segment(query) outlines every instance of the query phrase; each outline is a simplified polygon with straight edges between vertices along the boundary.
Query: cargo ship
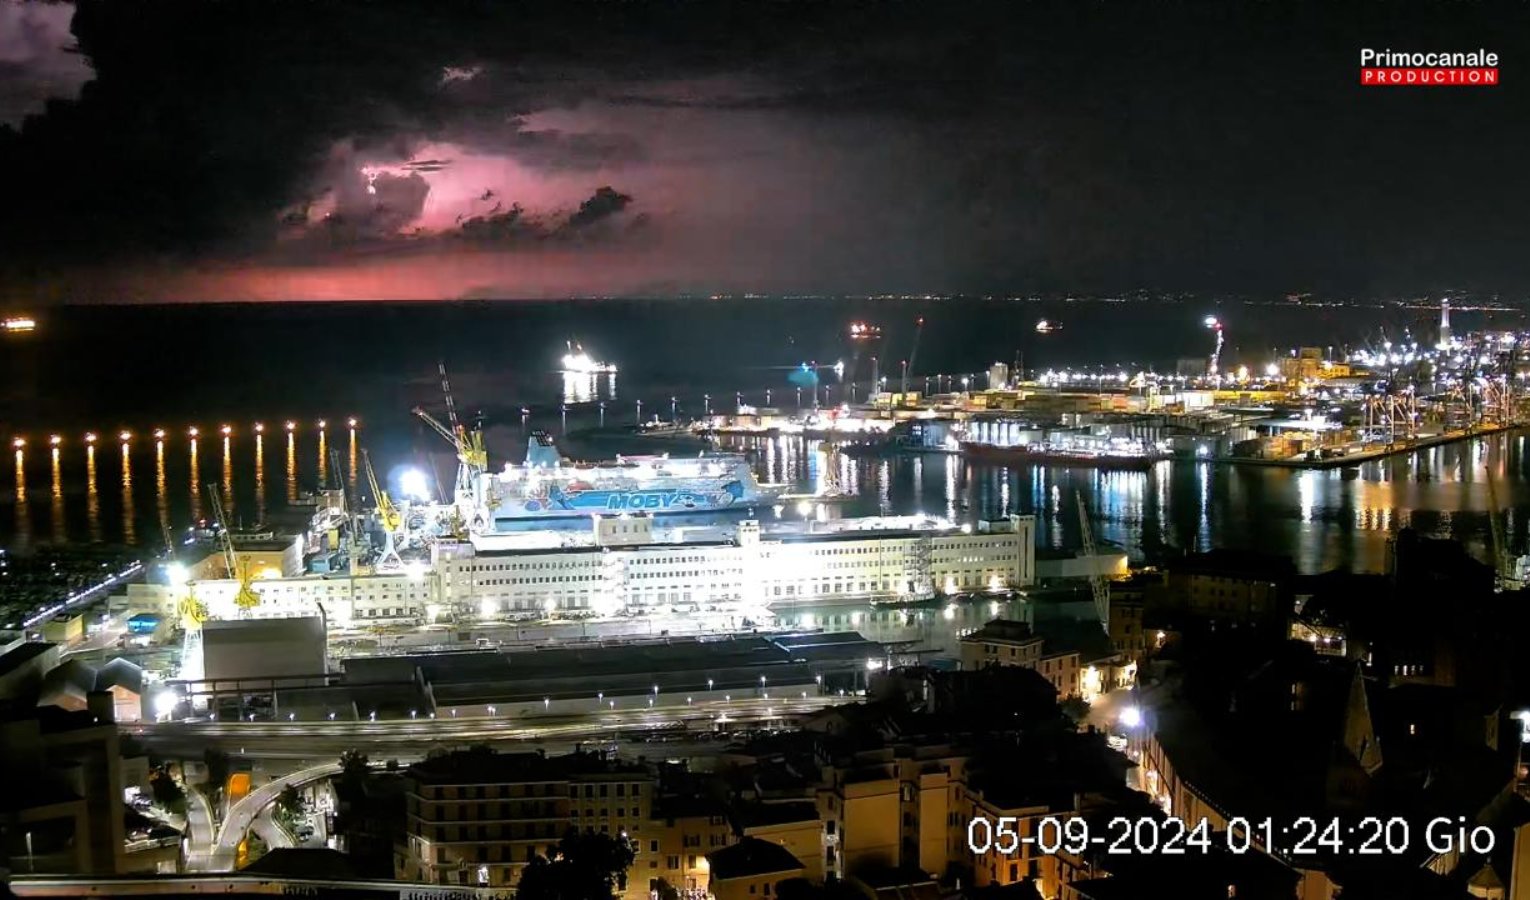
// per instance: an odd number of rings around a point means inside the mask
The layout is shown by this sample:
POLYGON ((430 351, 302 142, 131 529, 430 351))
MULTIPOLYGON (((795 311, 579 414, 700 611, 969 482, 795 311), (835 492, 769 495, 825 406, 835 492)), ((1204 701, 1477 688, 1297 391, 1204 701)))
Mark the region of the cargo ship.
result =
POLYGON ((961 453, 968 458, 978 461, 1010 466, 1027 465, 1059 466, 1115 470, 1146 471, 1158 462, 1171 458, 1170 454, 1149 449, 1135 450, 1093 450, 1057 447, 1039 444, 1001 446, 962 440, 960 444, 961 453))
POLYGON ((564 459, 548 434, 539 431, 530 436, 525 464, 485 476, 483 525, 494 532, 541 520, 571 519, 639 512, 654 516, 746 512, 759 505, 775 502, 782 488, 759 483, 744 455, 703 453, 693 457, 672 457, 668 455, 620 456, 611 461, 581 463, 564 459))

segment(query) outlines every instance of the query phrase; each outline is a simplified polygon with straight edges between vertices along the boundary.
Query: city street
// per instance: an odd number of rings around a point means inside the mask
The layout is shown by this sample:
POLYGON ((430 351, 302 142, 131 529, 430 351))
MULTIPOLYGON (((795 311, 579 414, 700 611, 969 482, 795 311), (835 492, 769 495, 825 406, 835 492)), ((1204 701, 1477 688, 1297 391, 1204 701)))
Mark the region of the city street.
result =
MULTIPOLYGON (((164 723, 134 726, 135 737, 163 755, 199 756, 207 746, 221 746, 239 762, 296 761, 298 767, 258 787, 232 805, 214 835, 211 811, 198 791, 189 792, 187 865, 190 871, 233 871, 239 846, 251 829, 271 848, 295 846, 291 837, 276 825, 271 815, 275 800, 288 785, 300 787, 339 773, 338 761, 316 763, 317 759, 337 760, 346 749, 361 749, 377 764, 387 757, 406 765, 430 747, 480 743, 534 745, 554 753, 571 751, 577 744, 623 737, 639 738, 646 733, 690 729, 686 739, 676 740, 669 734, 655 746, 670 756, 699 756, 717 754, 727 743, 707 738, 708 732, 779 726, 801 716, 850 699, 825 696, 784 702, 776 699, 754 698, 680 709, 619 711, 600 715, 559 717, 534 724, 488 719, 312 723, 164 723)), ((633 751, 650 754, 649 743, 633 742, 633 751)))
POLYGON ((340 766, 339 762, 307 767, 279 777, 253 790, 247 796, 231 806, 217 834, 216 842, 207 864, 206 871, 230 871, 234 869, 239 845, 253 825, 264 815, 266 819, 265 823, 257 826, 257 831, 270 847, 292 846, 291 842, 283 836, 276 838, 281 843, 272 843, 274 833, 281 831, 269 820, 269 809, 281 792, 289 785, 299 786, 340 773, 340 766))
POLYGON ((204 793, 187 785, 187 803, 186 864, 189 871, 206 871, 209 863, 215 834, 212 812, 204 793))

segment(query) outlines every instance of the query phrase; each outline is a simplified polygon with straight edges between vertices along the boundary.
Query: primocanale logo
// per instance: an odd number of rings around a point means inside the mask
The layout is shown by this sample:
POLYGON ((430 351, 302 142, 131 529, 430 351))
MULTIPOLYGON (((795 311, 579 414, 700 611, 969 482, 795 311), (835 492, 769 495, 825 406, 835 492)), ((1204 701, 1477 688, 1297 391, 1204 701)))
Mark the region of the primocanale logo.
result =
POLYGON ((1499 54, 1482 49, 1456 52, 1414 52, 1367 49, 1361 49, 1361 84, 1368 86, 1493 86, 1499 83, 1499 54))

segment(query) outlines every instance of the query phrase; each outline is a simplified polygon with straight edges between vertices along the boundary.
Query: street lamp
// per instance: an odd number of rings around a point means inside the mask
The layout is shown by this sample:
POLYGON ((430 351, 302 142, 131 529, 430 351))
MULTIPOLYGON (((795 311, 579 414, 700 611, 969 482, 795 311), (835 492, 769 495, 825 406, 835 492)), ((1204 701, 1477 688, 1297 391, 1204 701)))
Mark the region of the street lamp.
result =
POLYGON ((672 395, 671 400, 671 409, 672 413, 671 418, 671 423, 677 422, 677 397, 672 395))
POLYGON ((636 416, 635 424, 641 424, 642 420, 642 399, 635 400, 636 416))
POLYGON ((602 401, 598 403, 599 415, 599 427, 604 428, 604 418, 606 403, 602 401))

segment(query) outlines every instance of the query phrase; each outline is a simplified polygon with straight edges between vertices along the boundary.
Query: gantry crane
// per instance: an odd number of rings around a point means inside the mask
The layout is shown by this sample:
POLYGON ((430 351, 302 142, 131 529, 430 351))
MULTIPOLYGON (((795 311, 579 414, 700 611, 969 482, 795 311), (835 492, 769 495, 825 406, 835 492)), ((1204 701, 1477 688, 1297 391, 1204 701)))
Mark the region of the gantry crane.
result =
POLYGON ((459 462, 455 486, 455 492, 459 498, 475 495, 482 476, 487 468, 487 454, 480 428, 467 429, 459 419, 444 362, 440 362, 439 369, 448 422, 444 425, 420 407, 416 407, 411 411, 453 446, 459 462))
POLYGON ((1097 550, 1093 537, 1087 508, 1082 493, 1074 492, 1080 525, 1082 542, 1088 567, 1090 588, 1096 613, 1102 626, 1108 632, 1109 591, 1104 576, 1097 569, 1097 550))
POLYGON ((378 516, 384 532, 384 548, 376 563, 378 568, 395 568, 402 567, 402 562, 395 547, 394 536, 401 528, 403 521, 402 513, 394 506, 386 492, 380 487, 367 450, 362 448, 362 459, 368 485, 372 493, 378 516))
POLYGON ((239 582, 234 604, 244 613, 261 603, 260 595, 252 589, 253 574, 248 565, 239 563, 217 484, 209 483, 205 488, 215 520, 219 527, 219 542, 222 549, 229 578, 239 582))

